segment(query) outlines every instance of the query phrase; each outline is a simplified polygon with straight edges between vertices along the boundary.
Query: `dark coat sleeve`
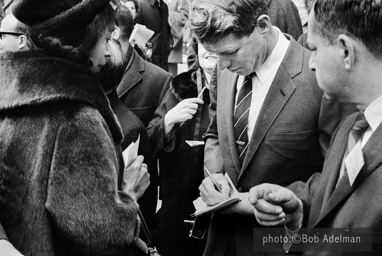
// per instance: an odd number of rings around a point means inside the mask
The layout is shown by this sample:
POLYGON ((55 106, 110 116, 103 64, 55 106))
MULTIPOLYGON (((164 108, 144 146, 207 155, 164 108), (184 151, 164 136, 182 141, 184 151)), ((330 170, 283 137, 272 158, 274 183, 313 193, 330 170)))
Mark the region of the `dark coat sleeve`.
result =
POLYGON ((167 91, 162 101, 156 110, 154 116, 152 120, 149 124, 147 130, 150 139, 150 143, 156 157, 159 157, 161 153, 165 150, 170 151, 174 148, 174 139, 176 136, 176 131, 178 128, 178 124, 175 124, 167 139, 169 139, 173 142, 170 146, 166 144, 166 137, 164 129, 164 118, 168 111, 178 104, 179 102, 175 97, 171 91, 171 89, 167 89, 167 91))
POLYGON ((45 208, 49 212, 56 231, 61 238, 73 245, 71 249, 76 250, 76 254, 89 255, 113 254, 125 251, 128 246, 136 240, 139 230, 138 205, 132 200, 130 196, 117 189, 117 175, 120 170, 119 161, 121 155, 112 139, 108 126, 98 112, 90 108, 88 108, 77 113, 60 127, 57 133, 51 161, 50 172, 48 183, 47 197, 45 208))

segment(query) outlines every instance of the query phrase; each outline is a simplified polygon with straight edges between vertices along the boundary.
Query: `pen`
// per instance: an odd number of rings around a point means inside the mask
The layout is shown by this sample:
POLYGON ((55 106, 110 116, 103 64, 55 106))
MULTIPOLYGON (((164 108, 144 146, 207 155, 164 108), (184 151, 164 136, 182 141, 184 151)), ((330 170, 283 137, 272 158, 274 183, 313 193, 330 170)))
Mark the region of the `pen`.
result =
MULTIPOLYGON (((196 97, 200 99, 203 94, 203 93, 206 88, 207 87, 203 87, 198 96, 196 97)), ((184 120, 180 125, 181 128, 182 126, 185 122, 184 120)))
POLYGON ((221 185, 217 183, 217 182, 213 177, 209 171, 205 166, 204 169, 213 182, 216 189, 221 193, 223 193, 221 187, 221 185))

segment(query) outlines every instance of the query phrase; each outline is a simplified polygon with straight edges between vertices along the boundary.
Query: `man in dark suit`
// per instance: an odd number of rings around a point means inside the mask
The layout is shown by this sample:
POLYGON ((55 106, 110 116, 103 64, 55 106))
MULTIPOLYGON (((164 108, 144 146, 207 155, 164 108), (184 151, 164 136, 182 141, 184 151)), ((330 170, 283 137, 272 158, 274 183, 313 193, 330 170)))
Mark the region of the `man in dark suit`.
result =
POLYGON ((162 0, 138 0, 139 4, 139 11, 136 16, 135 21, 140 24, 145 25, 149 29, 156 33, 148 40, 152 43, 153 47, 151 62, 167 71, 168 71, 168 57, 172 47, 173 41, 171 33, 171 29, 168 20, 169 16, 169 12, 167 4, 162 0))
POLYGON ((117 19, 120 30, 120 34, 118 39, 121 43, 122 49, 125 55, 125 62, 126 64, 125 73, 117 89, 118 95, 122 103, 126 106, 136 115, 137 115, 144 125, 146 127, 153 117, 154 112, 164 96, 173 77, 167 72, 157 66, 142 59, 129 43, 129 38, 133 29, 134 25, 131 15, 125 6, 120 6, 119 15, 117 12, 117 19))
POLYGON ((277 26, 281 31, 290 35, 291 35, 296 41, 303 32, 302 24, 298 10, 294 3, 290 0, 265 0, 268 8, 268 14, 273 25, 277 26))
MULTIPOLYGON (((313 52, 310 61, 310 68, 315 72, 320 87, 328 98, 355 104, 360 111, 346 118, 336 130, 321 174, 314 175, 306 184, 298 182, 290 186, 291 190, 272 184, 262 184, 251 189, 249 199, 255 207, 255 214, 260 223, 267 226, 283 224, 295 230, 306 224, 310 232, 316 233, 317 228, 342 228, 350 237, 357 228, 362 229, 364 233, 372 235, 372 251, 368 254, 381 255, 382 251, 381 235, 382 231, 382 194, 380 190, 382 179, 382 143, 382 129, 381 125, 382 117, 382 72, 382 38, 380 30, 382 19, 380 15, 382 8, 381 2, 362 0, 347 1, 343 0, 317 0, 310 14, 308 24, 308 43, 313 52)), ((315 243, 305 245, 307 253, 326 255, 330 253, 341 253, 341 243, 315 243)), ((356 249, 355 255, 360 255, 362 250, 360 246, 356 249)))
POLYGON ((253 212, 253 208, 247 199, 249 188, 265 182, 287 185, 298 180, 306 180, 315 172, 320 172, 324 158, 323 154, 328 146, 330 137, 340 118, 336 103, 323 100, 322 91, 318 88, 314 73, 308 69, 309 51, 300 46, 292 37, 282 34, 278 28, 271 25, 265 1, 257 0, 230 1, 226 0, 222 1, 205 0, 196 2, 191 18, 191 29, 205 49, 218 55, 218 64, 217 73, 211 83, 211 97, 210 116, 212 120, 206 135, 205 158, 205 165, 221 185, 224 193, 219 193, 215 188, 210 178, 204 179, 199 189, 203 200, 210 205, 214 205, 226 199, 229 186, 222 173, 227 173, 235 184, 243 200, 223 211, 215 213, 210 226, 205 256, 216 255, 238 256, 253 255, 253 228, 258 227, 253 212), (251 90, 246 92, 247 97, 240 98, 243 90, 247 90, 250 84, 251 90), (248 106, 241 112, 243 105, 248 103, 250 99, 248 106), (327 118, 329 113, 334 113, 332 118, 327 118))

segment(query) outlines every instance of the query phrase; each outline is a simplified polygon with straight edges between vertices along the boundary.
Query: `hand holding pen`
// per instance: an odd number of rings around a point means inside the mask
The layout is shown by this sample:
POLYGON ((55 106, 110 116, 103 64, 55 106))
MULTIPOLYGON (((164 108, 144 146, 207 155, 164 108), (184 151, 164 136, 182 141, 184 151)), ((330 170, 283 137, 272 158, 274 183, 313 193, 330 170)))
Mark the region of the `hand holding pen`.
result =
POLYGON ((178 103, 178 104, 167 112, 164 118, 164 130, 166 134, 167 135, 172 129, 176 123, 179 123, 183 124, 186 120, 192 119, 194 115, 197 111, 198 107, 199 104, 203 104, 204 102, 202 99, 198 98, 187 98, 178 103))
POLYGON ((209 171, 205 166, 204 169, 209 177, 210 177, 214 185, 215 189, 219 191, 220 193, 224 193, 222 191, 222 186, 218 183, 217 182, 209 171))
MULTIPOLYGON (((201 99, 202 96, 204 91, 205 91, 206 87, 203 87, 198 96, 197 95, 197 99, 201 99)), ((186 120, 184 121, 180 124, 180 127, 182 127, 186 120)))
POLYGON ((208 176, 204 179, 202 183, 199 187, 201 197, 202 197, 203 201, 209 205, 214 205, 226 200, 229 198, 230 187, 227 180, 222 173, 217 173, 211 174, 211 172, 205 167, 204 166, 204 170, 208 176))

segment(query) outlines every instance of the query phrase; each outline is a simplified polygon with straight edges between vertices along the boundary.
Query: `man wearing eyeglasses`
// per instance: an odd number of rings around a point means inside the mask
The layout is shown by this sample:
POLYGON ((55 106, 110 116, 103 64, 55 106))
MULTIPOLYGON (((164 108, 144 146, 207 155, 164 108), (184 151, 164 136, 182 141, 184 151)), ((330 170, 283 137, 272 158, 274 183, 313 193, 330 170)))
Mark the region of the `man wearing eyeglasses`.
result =
POLYGON ((28 27, 24 24, 17 20, 12 14, 7 14, 4 18, 1 23, 0 30, 0 51, 21 51, 31 49, 33 45, 32 41, 28 39, 27 35, 28 33, 28 27))

